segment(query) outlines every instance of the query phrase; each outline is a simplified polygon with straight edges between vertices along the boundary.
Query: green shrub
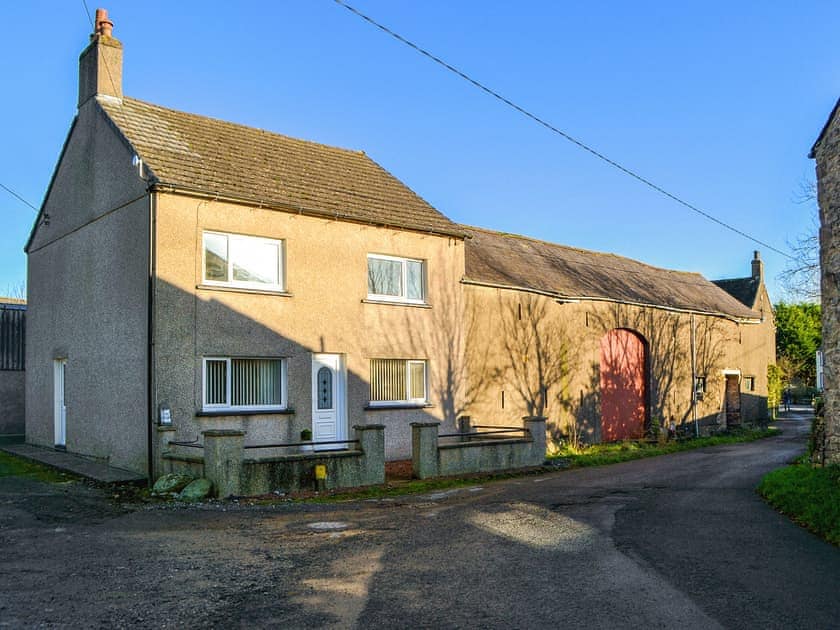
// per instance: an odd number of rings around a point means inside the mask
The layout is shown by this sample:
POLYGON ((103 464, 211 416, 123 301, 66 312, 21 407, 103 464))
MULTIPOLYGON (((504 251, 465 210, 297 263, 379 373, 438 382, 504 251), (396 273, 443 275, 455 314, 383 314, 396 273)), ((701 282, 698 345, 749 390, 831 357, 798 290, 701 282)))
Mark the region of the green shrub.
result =
POLYGON ((775 508, 831 543, 840 546, 840 466, 814 467, 807 463, 797 464, 776 470, 765 475, 758 487, 758 492, 775 508))
POLYGON ((772 364, 767 366, 768 390, 768 398, 767 400, 768 408, 774 412, 779 406, 781 402, 782 388, 782 372, 778 365, 772 364))

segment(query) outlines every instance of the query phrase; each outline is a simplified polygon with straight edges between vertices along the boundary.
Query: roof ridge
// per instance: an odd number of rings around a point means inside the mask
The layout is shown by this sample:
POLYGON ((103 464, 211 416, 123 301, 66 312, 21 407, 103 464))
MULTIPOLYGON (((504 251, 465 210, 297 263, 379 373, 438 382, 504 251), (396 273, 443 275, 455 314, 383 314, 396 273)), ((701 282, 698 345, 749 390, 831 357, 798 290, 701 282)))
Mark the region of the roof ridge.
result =
POLYGON ((749 276, 747 277, 729 278, 725 278, 710 280, 714 283, 725 282, 738 282, 751 281, 751 282, 755 280, 753 277, 749 276))
MULTIPOLYGON (((174 113, 183 116, 245 130, 254 131, 283 138, 291 141, 314 146, 356 156, 370 157, 362 150, 345 148, 316 141, 292 136, 263 128, 196 113, 167 107, 132 97, 124 96, 123 100, 155 109, 174 113)), ((108 105, 119 107, 119 105, 109 102, 108 105)))
POLYGON ((558 247, 587 254, 593 254, 601 256, 607 256, 632 262, 654 270, 697 277, 709 282, 711 282, 699 272, 678 270, 662 267, 658 267, 634 258, 613 253, 587 249, 548 241, 514 233, 506 232, 464 224, 459 224, 460 227, 469 230, 474 230, 505 237, 515 238, 521 240, 544 244, 554 247, 558 247))

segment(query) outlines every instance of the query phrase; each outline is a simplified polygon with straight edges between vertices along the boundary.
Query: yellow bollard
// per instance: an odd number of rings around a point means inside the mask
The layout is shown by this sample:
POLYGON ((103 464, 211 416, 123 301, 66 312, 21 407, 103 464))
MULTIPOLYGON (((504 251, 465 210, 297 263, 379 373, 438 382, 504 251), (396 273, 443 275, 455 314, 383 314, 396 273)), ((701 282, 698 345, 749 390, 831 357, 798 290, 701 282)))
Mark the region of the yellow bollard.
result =
POLYGON ((325 488, 325 484, 327 476, 327 470, 325 465, 320 464, 315 466, 315 472, 316 490, 322 490, 325 488))

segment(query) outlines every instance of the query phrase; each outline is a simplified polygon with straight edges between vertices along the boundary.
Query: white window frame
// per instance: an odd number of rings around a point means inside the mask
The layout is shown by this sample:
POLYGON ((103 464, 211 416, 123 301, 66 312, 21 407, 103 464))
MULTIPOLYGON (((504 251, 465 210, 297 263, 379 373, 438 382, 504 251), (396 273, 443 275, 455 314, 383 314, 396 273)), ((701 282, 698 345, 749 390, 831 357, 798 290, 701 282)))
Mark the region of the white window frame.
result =
POLYGON ((429 404, 429 374, 428 361, 424 359, 394 359, 379 357, 374 357, 372 360, 380 359, 385 360, 395 360, 402 361, 405 365, 405 375, 406 381, 405 386, 405 390, 407 394, 411 391, 411 383, 410 366, 413 364, 422 364, 424 372, 424 393, 422 398, 408 398, 404 400, 369 400, 370 407, 383 406, 399 406, 414 407, 429 404))
POLYGON ((226 410, 237 411, 278 411, 287 409, 287 359, 283 357, 252 357, 206 356, 202 359, 202 411, 222 411, 226 410), (280 373, 281 385, 281 401, 279 405, 249 405, 235 406, 231 405, 232 376, 231 363, 232 359, 258 359, 279 360, 281 365, 280 373), (208 404, 207 399, 207 365, 208 361, 226 361, 226 380, 225 395, 226 403, 208 404))
MULTIPOLYGON (((413 304, 426 304, 427 288, 427 261, 423 259, 410 258, 379 254, 367 254, 368 266, 366 270, 369 275, 369 263, 370 259, 379 260, 393 261, 401 263, 401 275, 402 295, 398 296, 370 293, 368 284, 367 300, 378 301, 413 304), (413 262, 420 263, 421 267, 421 285, 422 297, 418 299, 407 297, 408 283, 408 262, 413 262)), ((366 282, 369 282, 367 275, 366 282)))
POLYGON ((275 239, 264 237, 246 235, 209 230, 203 230, 202 235, 202 256, 201 281, 203 285, 212 286, 242 288, 252 290, 285 292, 285 241, 281 239, 275 239), (237 281, 231 280, 233 271, 233 260, 230 253, 231 249, 230 245, 231 241, 267 243, 278 246, 277 272, 278 284, 269 284, 257 282, 237 281), (228 247, 227 252, 228 259, 227 263, 227 274, 228 280, 223 281, 207 279, 206 255, 207 249, 205 242, 205 235, 223 236, 227 238, 228 247))

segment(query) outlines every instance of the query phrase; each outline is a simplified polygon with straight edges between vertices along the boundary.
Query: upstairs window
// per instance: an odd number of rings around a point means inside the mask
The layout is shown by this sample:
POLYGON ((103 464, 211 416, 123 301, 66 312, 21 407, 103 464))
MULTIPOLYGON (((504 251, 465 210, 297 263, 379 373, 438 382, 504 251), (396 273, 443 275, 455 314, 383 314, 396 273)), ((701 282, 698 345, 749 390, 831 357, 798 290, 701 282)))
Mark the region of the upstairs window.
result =
POLYGON ((420 260, 370 254, 368 258, 368 299, 386 301, 425 304, 425 262, 420 260))
POLYGON ((208 410, 280 410, 286 408, 286 368, 284 359, 274 358, 248 358, 208 357, 204 359, 203 382, 203 409, 208 410))
POLYGON ((283 291, 283 241, 264 238, 212 232, 203 232, 203 282, 207 284, 264 290, 283 291))
POLYGON ((372 359, 370 365, 370 402, 372 406, 387 404, 400 404, 411 405, 424 404, 428 401, 427 386, 427 365, 425 360, 386 359, 372 359))

